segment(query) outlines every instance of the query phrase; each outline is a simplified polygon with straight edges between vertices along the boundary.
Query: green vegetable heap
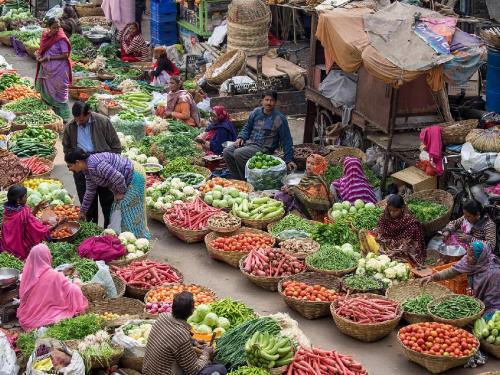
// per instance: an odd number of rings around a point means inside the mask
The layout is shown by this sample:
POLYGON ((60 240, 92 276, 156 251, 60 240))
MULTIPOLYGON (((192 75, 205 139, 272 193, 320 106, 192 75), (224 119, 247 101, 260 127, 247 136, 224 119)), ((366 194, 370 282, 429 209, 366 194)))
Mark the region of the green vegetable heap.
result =
POLYGON ((157 157, 162 163, 169 160, 172 160, 178 157, 198 158, 202 155, 201 149, 197 148, 193 137, 185 134, 173 134, 165 133, 160 135, 144 138, 151 138, 152 144, 150 151, 152 155, 157 157))
POLYGON ((343 278, 343 284, 348 288, 358 292, 364 292, 373 290, 382 289, 384 285, 380 281, 372 277, 364 275, 350 275, 343 278))
POLYGON ((104 230, 103 228, 92 222, 82 221, 80 223, 80 230, 77 234, 74 241, 73 242, 77 247, 81 242, 90 237, 101 235, 104 230))
POLYGON ((29 358, 35 349, 36 335, 36 330, 34 330, 28 333, 20 333, 16 341, 16 346, 21 352, 25 358, 29 358))
POLYGON ((269 375, 270 373, 265 369, 260 368, 256 367, 244 366, 232 371, 227 375, 269 375))
POLYGON ((271 233, 275 236, 279 236, 282 232, 294 230, 302 231, 310 235, 314 233, 317 227, 317 224, 314 224, 307 220, 296 215, 289 214, 272 226, 271 233))
POLYGON ((79 34, 75 33, 71 35, 70 40, 72 48, 72 58, 77 61, 84 59, 94 59, 97 55, 97 50, 89 39, 79 34))
POLYGON ((40 99, 33 97, 25 97, 6 104, 3 107, 4 110, 13 112, 18 113, 26 113, 34 111, 45 111, 49 110, 49 106, 40 99))
POLYGON ((58 120, 59 120, 59 117, 53 113, 48 111, 41 111, 37 110, 39 111, 35 111, 20 116, 15 119, 16 123, 28 126, 39 126, 48 125, 52 124, 58 120))
POLYGON ((168 120, 169 126, 169 133, 176 134, 181 134, 186 135, 192 138, 194 138, 200 134, 201 134, 202 130, 198 128, 195 128, 177 120, 168 120))
POLYGON ((211 311, 218 315, 227 318, 230 322, 230 328, 234 328, 247 321, 255 318, 255 314, 253 310, 249 307, 240 301, 236 301, 229 297, 222 299, 218 300, 210 304, 211 311))
POLYGON ((463 295, 452 295, 439 302, 429 304, 428 311, 434 315, 443 319, 447 319, 451 320, 465 318, 473 316, 477 314, 481 311, 481 305, 477 300, 471 297, 463 295))
POLYGON ((8 88, 15 84, 21 84, 22 82, 21 77, 16 73, 6 73, 0 76, 0 91, 3 91, 8 88))
POLYGON ((63 264, 71 263, 73 259, 79 257, 75 246, 67 242, 51 242, 46 245, 48 246, 52 256, 52 266, 57 267, 63 264))
POLYGON ((6 252, 1 252, 0 255, 0 268, 11 268, 15 269, 19 271, 22 271, 24 265, 22 261, 16 257, 6 252))
POLYGON ((487 322, 482 318, 477 320, 474 324, 473 334, 480 339, 484 340, 488 343, 493 345, 500 346, 500 310, 496 310, 491 319, 487 322))
POLYGON ((45 336, 59 340, 75 340, 82 339, 87 336, 95 333, 101 329, 101 323, 97 315, 93 314, 87 314, 63 320, 55 324, 47 329, 45 336))
POLYGON ((430 222, 435 220, 443 216, 448 210, 446 206, 428 201, 419 199, 413 199, 408 202, 408 207, 410 211, 416 218, 419 222, 424 223, 430 222))
POLYGON ((307 257, 305 261, 307 265, 321 270, 338 271, 350 269, 357 265, 357 259, 352 255, 345 252, 334 249, 332 245, 322 245, 319 251, 307 257))
POLYGON ((28 140, 33 142, 37 142, 47 144, 45 143, 52 144, 57 138, 57 133, 48 129, 42 127, 36 126, 28 126, 27 128, 18 132, 13 134, 10 139, 9 142, 14 145, 23 140, 24 141, 28 140))
POLYGON ((74 85, 76 87, 86 87, 91 88, 98 87, 100 86, 100 82, 96 80, 85 78, 84 78, 75 82, 74 85))
POLYGON ((379 219, 383 212, 382 208, 374 207, 366 207, 361 210, 355 213, 352 217, 352 223, 356 229, 360 230, 363 229, 371 230, 377 227, 379 219))
POLYGON ((248 167, 251 169, 268 169, 279 165, 283 163, 284 162, 270 155, 264 154, 261 152, 257 152, 249 161, 248 167))
POLYGON ((402 304, 404 311, 409 313, 423 315, 428 315, 428 304, 434 300, 433 296, 428 294, 422 294, 413 298, 409 298, 402 304))
POLYGON ((183 157, 178 157, 168 162, 162 171, 162 177, 168 177, 178 173, 194 173, 197 171, 187 158, 183 157))
POLYGON ((341 246, 346 243, 349 243, 354 246, 359 244, 359 240, 356 232, 351 229, 347 221, 343 217, 332 224, 321 224, 317 226, 315 231, 313 234, 313 239, 321 244, 328 244, 341 246))

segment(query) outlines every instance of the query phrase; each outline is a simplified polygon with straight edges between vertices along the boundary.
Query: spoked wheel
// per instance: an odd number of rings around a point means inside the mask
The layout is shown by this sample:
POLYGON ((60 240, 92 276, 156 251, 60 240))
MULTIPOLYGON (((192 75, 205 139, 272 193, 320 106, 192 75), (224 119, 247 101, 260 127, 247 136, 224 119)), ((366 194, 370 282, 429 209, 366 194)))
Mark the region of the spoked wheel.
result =
POLYGON ((333 124, 333 118, 329 111, 325 110, 320 110, 317 115, 314 125, 313 134, 313 143, 318 144, 321 146, 324 146, 327 127, 333 124))
POLYGON ((465 197, 464 190, 459 188, 460 187, 454 186, 450 186, 445 190, 453 196, 454 201, 451 218, 456 219, 462 216, 463 212, 462 208, 466 198, 465 197))

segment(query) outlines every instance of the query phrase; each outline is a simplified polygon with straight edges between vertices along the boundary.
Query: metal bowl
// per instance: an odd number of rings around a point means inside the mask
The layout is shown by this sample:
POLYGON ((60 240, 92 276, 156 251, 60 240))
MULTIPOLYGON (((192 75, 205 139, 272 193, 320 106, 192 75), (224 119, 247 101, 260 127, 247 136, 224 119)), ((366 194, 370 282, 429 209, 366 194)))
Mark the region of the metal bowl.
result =
POLYGON ((0 268, 0 286, 7 286, 11 284, 15 283, 19 280, 20 271, 17 270, 12 268, 0 268))
POLYGON ((163 170, 163 166, 161 164, 153 163, 144 163, 146 164, 142 164, 143 168, 144 168, 146 173, 149 174, 158 174, 163 170), (147 168, 150 167, 154 167, 159 169, 156 171, 148 171, 147 168))
POLYGON ((304 174, 302 173, 292 173, 284 177, 282 181, 284 185, 291 186, 295 186, 299 184, 304 176, 304 174))
POLYGON ((53 230, 55 230, 59 229, 63 227, 66 227, 70 229, 72 233, 72 235, 65 237, 56 239, 52 239, 53 242, 71 242, 73 241, 80 230, 81 227, 79 222, 73 221, 68 221, 58 226, 53 230))

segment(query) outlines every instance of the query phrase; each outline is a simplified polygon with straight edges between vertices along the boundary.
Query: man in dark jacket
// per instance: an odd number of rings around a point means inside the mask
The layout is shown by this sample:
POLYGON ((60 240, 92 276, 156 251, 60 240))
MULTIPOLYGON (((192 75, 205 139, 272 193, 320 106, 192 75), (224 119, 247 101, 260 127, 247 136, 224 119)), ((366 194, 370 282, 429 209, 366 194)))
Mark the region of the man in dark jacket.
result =
MULTIPOLYGON (((72 112, 74 119, 65 126, 62 139, 63 149, 65 155, 74 150, 78 147, 89 153, 111 152, 116 153, 121 153, 121 144, 116 132, 108 118, 104 116, 90 111, 90 106, 84 102, 76 101, 72 108, 72 112)), ((111 207, 114 199, 114 195, 108 188, 98 187, 97 194, 86 216, 87 220, 98 223, 98 200, 99 200, 104 218, 104 227, 108 227, 111 211, 111 207)), ((79 199, 81 203, 85 194, 86 188, 86 181, 84 173, 74 173, 74 179, 79 199)))

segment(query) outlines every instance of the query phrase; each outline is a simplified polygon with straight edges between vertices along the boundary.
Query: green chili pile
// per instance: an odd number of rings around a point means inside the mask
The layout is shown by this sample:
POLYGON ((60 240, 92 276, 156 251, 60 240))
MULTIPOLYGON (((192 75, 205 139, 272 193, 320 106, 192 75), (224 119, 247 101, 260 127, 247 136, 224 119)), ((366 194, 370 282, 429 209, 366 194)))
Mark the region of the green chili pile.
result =
POLYGON ((211 311, 217 315, 227 318, 231 323, 230 327, 233 328, 247 321, 256 317, 254 311, 249 307, 243 303, 239 301, 234 300, 229 297, 227 298, 221 299, 214 302, 210 305, 211 311))
POLYGON ((438 317, 451 320, 465 318, 473 316, 481 311, 481 305, 477 300, 471 297, 463 295, 453 295, 437 303, 431 303, 428 308, 429 312, 438 317))
POLYGON ((416 314, 424 315, 428 314, 428 304, 434 300, 433 296, 428 294, 423 294, 414 298, 410 298, 405 301, 402 305, 405 312, 416 314))
POLYGON ((382 283, 378 280, 372 277, 364 275, 351 275, 343 278, 342 283, 348 288, 356 291, 360 291, 360 292, 379 289, 383 288, 382 283))
POLYGON ((323 270, 338 271, 349 269, 354 267, 358 264, 356 258, 351 255, 339 250, 334 249, 332 245, 322 245, 319 251, 307 257, 305 261, 307 265, 323 270))

